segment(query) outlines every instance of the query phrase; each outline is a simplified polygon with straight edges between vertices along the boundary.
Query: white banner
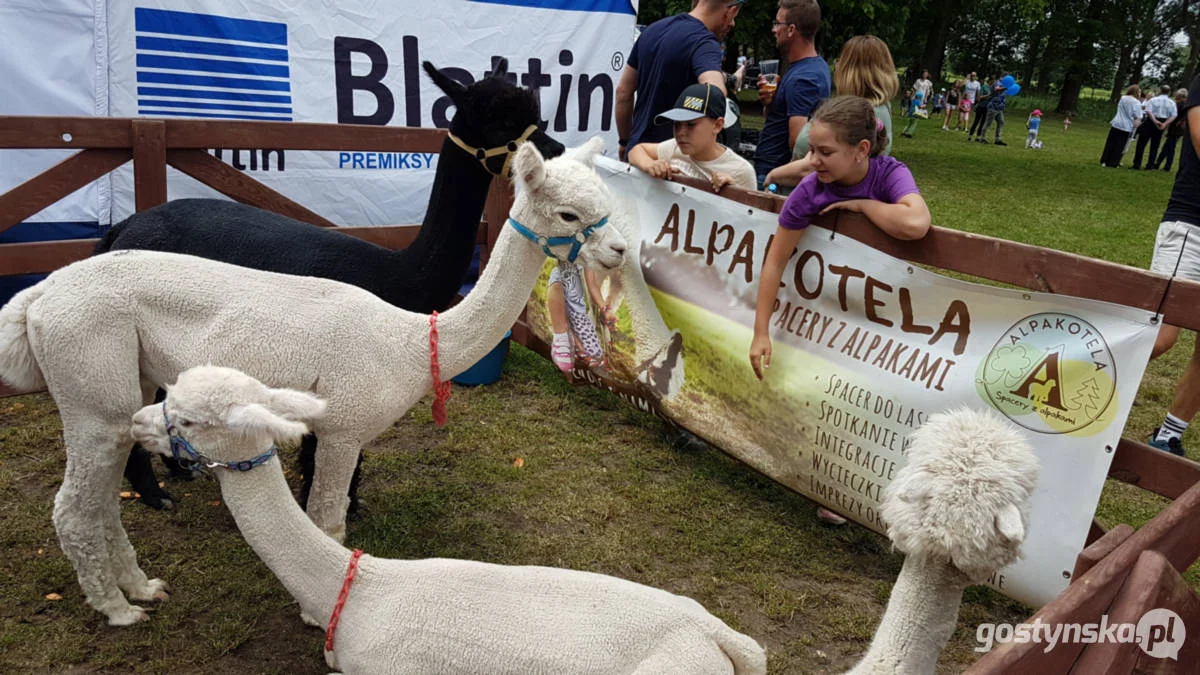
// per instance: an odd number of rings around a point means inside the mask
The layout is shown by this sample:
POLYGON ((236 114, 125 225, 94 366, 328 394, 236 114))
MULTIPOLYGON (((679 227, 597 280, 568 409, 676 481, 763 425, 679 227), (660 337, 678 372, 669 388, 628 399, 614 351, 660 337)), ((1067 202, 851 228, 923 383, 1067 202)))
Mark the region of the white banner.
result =
MULTIPOLYGON (((883 490, 903 463, 910 433, 932 414, 962 406, 995 408, 1021 428, 1041 459, 1041 468, 1023 560, 995 575, 988 583, 1005 594, 1038 607, 1063 591, 1086 536, 1117 444, 1158 330, 1149 311, 1065 296, 1000 289, 942 277, 819 227, 806 230, 785 273, 771 324, 775 351, 765 384, 755 380, 748 361, 759 272, 777 221, 776 215, 646 176, 621 163, 601 158, 598 168, 626 207, 641 236, 641 268, 666 326, 682 335, 686 378, 680 391, 650 406, 787 486, 878 532, 887 530, 878 513, 883 490)), ((614 314, 616 331, 631 325, 634 335, 647 321, 636 316, 630 278, 623 281, 625 302, 614 314)), ((621 356, 609 347, 603 377, 619 379, 621 356)), ((535 331, 547 338, 543 311, 529 312, 535 331)), ((627 336, 607 340, 618 346, 627 336)))
MULTIPOLYGON (((264 0, 147 0, 102 2, 23 0, 0 9, 1 101, 32 101, 2 112, 16 114, 187 117, 445 127, 454 110, 420 67, 426 59, 465 84, 480 79, 504 56, 521 84, 538 88, 547 132, 569 146, 602 134, 615 150, 615 88, 633 39, 635 4, 629 0, 465 0, 376 2, 351 0, 334 4, 312 0, 281 4, 264 0), (45 54, 48 44, 53 58, 30 59, 29 54, 45 54)), ((337 223, 358 225, 421 223, 437 161, 436 153, 286 152, 269 148, 212 149, 223 160, 337 223)), ((132 168, 126 167, 112 175, 112 208, 95 189, 70 200, 100 222, 116 222, 132 212, 132 168)), ((0 168, 0 188, 29 178, 54 159, 22 159, 0 168)), ((216 195, 191 179, 169 169, 169 198, 216 195)))

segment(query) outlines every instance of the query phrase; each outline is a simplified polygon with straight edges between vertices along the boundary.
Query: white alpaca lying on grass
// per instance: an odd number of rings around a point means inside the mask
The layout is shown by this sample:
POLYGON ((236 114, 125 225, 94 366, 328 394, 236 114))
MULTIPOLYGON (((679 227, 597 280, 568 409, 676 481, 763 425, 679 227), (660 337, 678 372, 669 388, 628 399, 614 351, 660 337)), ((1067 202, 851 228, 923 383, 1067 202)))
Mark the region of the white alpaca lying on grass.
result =
MULTIPOLYGON (((752 639, 731 629, 692 599, 611 576, 557 568, 500 565, 454 559, 400 560, 362 556, 333 634, 333 649, 325 653, 329 666, 350 673, 467 673, 524 675, 530 673, 750 674, 767 672, 765 651, 752 639)), ((305 614, 328 626, 353 553, 321 532, 303 513, 290 493, 273 442, 298 438, 308 430, 300 420, 317 419, 324 411, 324 402, 307 392, 269 388, 237 370, 203 365, 183 372, 163 403, 145 406, 133 416, 132 436, 148 450, 188 458, 189 450, 217 475, 223 498, 247 541, 298 602, 305 614)))
MULTIPOLYGON (((22 390, 46 384, 60 411, 67 457, 65 480, 55 499, 54 520, 61 547, 74 566, 88 601, 114 625, 126 625, 148 618, 143 609, 126 601, 165 599, 165 584, 142 573, 120 520, 118 492, 129 443, 129 417, 186 368, 209 363, 238 368, 271 385, 311 391, 328 401, 329 413, 312 429, 321 440, 308 510, 315 524, 338 541, 344 539, 348 489, 361 447, 390 426, 431 389, 430 317, 395 308, 362 289, 330 280, 263 272, 190 256, 148 251, 117 251, 74 263, 14 297, 0 312, 0 378, 22 390)), ((584 264, 612 270, 622 263, 626 242, 615 228, 602 226, 610 211, 612 196, 590 165, 603 142, 597 139, 559 158, 545 161, 531 142, 520 146, 514 164, 517 193, 510 219, 475 290, 438 320, 441 380, 445 381, 469 368, 499 342, 525 306, 546 256, 580 258, 584 264), (546 238, 562 238, 567 244, 543 245, 546 238)))
POLYGON ((855 675, 913 675, 934 673, 939 656, 954 631, 963 590, 1017 560, 1028 528, 1030 501, 1039 470, 1037 457, 1017 429, 994 413, 965 409, 934 415, 913 434, 907 462, 887 488, 881 510, 894 546, 907 556, 868 652, 851 673, 855 675))

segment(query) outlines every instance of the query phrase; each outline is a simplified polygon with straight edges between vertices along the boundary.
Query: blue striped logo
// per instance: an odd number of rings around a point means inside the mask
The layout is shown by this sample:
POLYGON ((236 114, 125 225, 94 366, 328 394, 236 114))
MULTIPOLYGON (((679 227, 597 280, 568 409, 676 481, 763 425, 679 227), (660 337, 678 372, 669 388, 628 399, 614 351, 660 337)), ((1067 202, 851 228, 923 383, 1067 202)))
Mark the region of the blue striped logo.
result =
POLYGON ((233 18, 194 13, 141 8, 135 8, 138 113, 142 115, 285 121, 293 120, 286 24, 233 18))

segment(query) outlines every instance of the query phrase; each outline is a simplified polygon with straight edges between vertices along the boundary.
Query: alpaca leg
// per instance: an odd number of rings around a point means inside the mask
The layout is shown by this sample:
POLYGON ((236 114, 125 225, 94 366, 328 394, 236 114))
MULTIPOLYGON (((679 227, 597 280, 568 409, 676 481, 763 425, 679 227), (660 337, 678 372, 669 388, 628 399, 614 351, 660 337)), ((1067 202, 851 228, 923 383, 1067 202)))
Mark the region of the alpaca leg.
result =
POLYGON ((341 544, 345 537, 345 519, 349 503, 348 493, 357 459, 362 450, 358 440, 351 438, 322 439, 316 459, 313 486, 307 505, 307 511, 314 524, 341 544))
POLYGON ((361 451, 358 455, 348 494, 349 499, 348 516, 356 516, 364 506, 357 496, 361 478, 361 470, 363 458, 361 451))
MULTIPOLYGON (((116 626, 130 625, 148 618, 144 609, 129 604, 118 585, 118 579, 136 577, 132 571, 113 569, 114 559, 109 548, 109 531, 120 529, 118 493, 123 454, 113 440, 125 435, 101 423, 87 424, 78 420, 64 419, 64 434, 68 457, 64 482, 56 496, 53 517, 61 548, 76 570, 79 582, 89 604, 108 617, 109 624, 116 626)), ((136 567, 136 558, 123 552, 120 558, 136 567)))
MULTIPOLYGON (((137 444, 133 444, 124 471, 124 477, 130 484, 133 490, 139 494, 139 501, 152 508, 161 510, 173 508, 175 499, 158 485, 158 479, 153 467, 152 455, 137 444)), ((161 402, 166 394, 151 382, 144 380, 140 382, 143 405, 153 402, 161 402)))
POLYGON ((124 476, 132 488, 139 496, 139 501, 152 508, 160 510, 169 510, 173 508, 175 501, 172 495, 159 486, 157 476, 152 465, 152 455, 138 444, 134 444, 131 448, 124 470, 124 476))
POLYGON ((317 440, 315 434, 309 433, 302 436, 299 457, 299 462, 302 480, 299 502, 301 507, 307 510, 312 487, 316 463, 317 440))
POLYGON ((120 503, 113 503, 111 507, 111 512, 105 519, 105 536, 110 558, 110 569, 115 570, 117 586, 125 592, 128 598, 135 601, 162 601, 168 599, 167 585, 162 579, 148 579, 137 563, 136 554, 120 521, 120 503))
MULTIPOLYGON (((105 537, 110 559, 109 569, 114 570, 117 585, 131 599, 137 601, 167 600, 166 583, 158 579, 150 580, 138 566, 135 552, 121 523, 119 501, 110 501, 103 504, 107 512, 105 519, 105 537)), ((127 428, 120 435, 117 447, 123 447, 132 442, 127 428)))
MULTIPOLYGON (((317 439, 314 434, 310 433, 302 437, 299 459, 302 481, 301 492, 299 502, 302 508, 307 509, 314 477, 317 446, 317 439)), ((361 476, 362 456, 360 452, 348 492, 349 502, 348 511, 349 515, 357 515, 362 505, 359 499, 358 492, 361 476)))

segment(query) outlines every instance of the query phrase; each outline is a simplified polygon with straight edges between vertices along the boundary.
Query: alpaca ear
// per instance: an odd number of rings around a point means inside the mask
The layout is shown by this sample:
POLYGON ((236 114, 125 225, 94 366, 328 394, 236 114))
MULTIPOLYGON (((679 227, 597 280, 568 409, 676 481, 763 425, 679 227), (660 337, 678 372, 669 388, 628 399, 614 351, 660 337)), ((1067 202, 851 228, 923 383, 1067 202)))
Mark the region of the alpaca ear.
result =
POLYGON ((465 86, 442 73, 428 61, 423 61, 423 67, 436 86, 454 101, 457 106, 466 90, 465 86))
POLYGON ((288 420, 311 420, 321 417, 326 409, 326 402, 309 392, 287 389, 271 389, 268 407, 272 411, 288 420))
POLYGON ((1016 542, 1023 541, 1025 537, 1025 529, 1020 512, 1016 505, 1009 503, 1004 505, 996 516, 996 526, 1001 535, 1007 539, 1016 542))
POLYGON ((595 136, 582 145, 575 148, 568 149, 564 154, 566 157, 584 164, 590 167, 594 167, 595 157, 603 151, 605 144, 603 138, 599 136, 595 136))
POLYGON ((514 175, 519 183, 531 192, 535 192, 543 186, 546 177, 544 160, 540 152, 533 143, 522 143, 519 148, 514 159, 514 175))
POLYGON ((307 425, 302 422, 287 420, 260 404, 236 404, 230 408, 226 415, 225 426, 232 429, 250 432, 266 432, 275 440, 289 441, 298 439, 308 431, 307 425))
POLYGON ((497 62, 491 77, 498 78, 504 77, 508 71, 508 62, 507 58, 501 57, 497 62))

